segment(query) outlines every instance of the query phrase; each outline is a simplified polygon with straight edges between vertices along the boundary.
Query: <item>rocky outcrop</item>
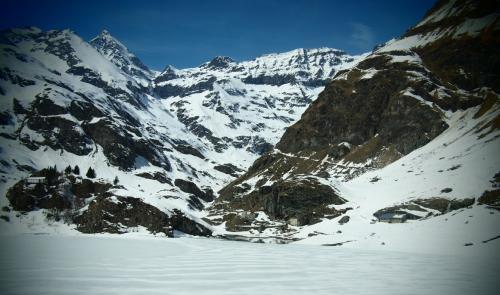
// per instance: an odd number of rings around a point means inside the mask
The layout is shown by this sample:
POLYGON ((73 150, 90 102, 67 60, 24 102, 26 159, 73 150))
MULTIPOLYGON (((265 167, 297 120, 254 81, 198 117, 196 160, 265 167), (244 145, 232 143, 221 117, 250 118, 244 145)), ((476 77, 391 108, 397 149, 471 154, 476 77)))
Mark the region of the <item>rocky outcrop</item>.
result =
POLYGON ((35 172, 29 177, 18 182, 8 190, 6 195, 13 209, 19 211, 32 211, 38 209, 50 209, 63 210, 74 209, 84 204, 84 200, 107 192, 113 185, 100 181, 93 181, 89 179, 83 179, 79 176, 62 174, 52 167, 35 172))
POLYGON ((187 217, 181 212, 176 209, 170 216, 157 208, 144 202, 139 198, 115 196, 111 194, 104 194, 92 201, 86 211, 74 219, 78 230, 84 233, 100 233, 104 232, 113 233, 124 233, 130 231, 131 228, 142 226, 152 233, 163 233, 168 236, 174 236, 173 230, 181 231, 188 234, 206 236, 211 235, 211 231, 205 227, 193 221, 187 217))
POLYGON ((370 79, 362 79, 363 72, 354 69, 348 73, 345 80, 340 79, 332 81, 303 115, 300 121, 288 128, 276 147, 283 152, 290 153, 304 152, 309 153, 326 149, 344 142, 357 146, 370 144, 370 141, 378 141, 363 154, 359 155, 356 160, 362 162, 375 156, 382 147, 393 146, 400 154, 406 154, 428 142, 433 138, 446 129, 447 125, 442 119, 440 113, 404 93, 406 89, 414 89, 415 85, 406 75, 407 65, 389 64, 384 56, 372 58, 360 63, 357 68, 370 69, 373 62, 381 62, 383 71, 377 73, 370 79))
POLYGON ((164 184, 168 184, 172 185, 172 183, 171 179, 167 177, 164 173, 156 171, 151 173, 145 172, 134 174, 136 175, 144 178, 158 181, 160 183, 164 184))
POLYGON ((229 163, 225 163, 227 164, 219 165, 215 165, 214 168, 216 170, 226 174, 230 175, 234 177, 238 177, 240 174, 243 171, 234 165, 229 163))
POLYGON ((395 222, 403 222, 407 220, 416 220, 446 213, 468 207, 474 204, 474 198, 456 199, 448 199, 437 197, 432 198, 425 198, 413 200, 406 203, 381 209, 372 214, 380 221, 389 222, 397 221, 395 222))
POLYGON ((118 166, 125 170, 129 170, 137 166, 139 161, 140 156, 154 165, 165 168, 168 172, 172 169, 167 158, 163 154, 158 152, 159 147, 146 139, 135 139, 126 132, 138 135, 140 135, 139 131, 131 126, 126 130, 119 128, 111 121, 106 119, 102 119, 95 122, 84 123, 82 127, 85 132, 91 136, 94 141, 102 147, 104 153, 111 164, 118 166))
POLYGON ((286 221, 293 219, 296 220, 296 225, 303 225, 317 223, 321 218, 326 216, 332 218, 340 215, 342 213, 327 205, 339 205, 346 202, 330 186, 321 184, 313 178, 306 178, 304 179, 286 180, 278 181, 271 185, 261 185, 249 192, 244 190, 239 190, 240 186, 233 186, 227 187, 219 192, 220 196, 217 200, 213 208, 222 209, 228 212, 236 210, 243 210, 247 212, 253 212, 262 211, 274 219, 286 221))
POLYGON ((206 189, 202 191, 197 185, 190 181, 185 180, 181 179, 175 179, 174 184, 182 191, 186 193, 194 195, 196 197, 201 199, 206 202, 210 202, 214 200, 214 195, 212 190, 210 189, 206 189))
POLYGON ((205 159, 205 156, 198 150, 187 143, 185 142, 183 142, 172 146, 174 149, 184 154, 188 154, 203 159, 205 159))

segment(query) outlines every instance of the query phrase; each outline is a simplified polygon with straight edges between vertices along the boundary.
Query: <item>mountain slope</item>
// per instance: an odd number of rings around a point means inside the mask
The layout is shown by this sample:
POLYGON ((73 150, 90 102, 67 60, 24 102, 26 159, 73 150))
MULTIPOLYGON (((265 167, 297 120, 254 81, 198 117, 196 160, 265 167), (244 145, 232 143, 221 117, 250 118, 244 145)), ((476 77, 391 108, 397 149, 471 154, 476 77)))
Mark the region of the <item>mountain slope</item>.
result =
POLYGON ((36 28, 2 30, 0 37, 1 62, 0 66, 1 124, 1 194, 8 196, 0 200, 6 211, 2 213, 13 224, 17 224, 25 231, 51 231, 45 226, 63 215, 82 232, 124 232, 144 227, 153 232, 164 232, 169 235, 168 228, 192 234, 208 235, 210 226, 201 219, 207 214, 202 209, 213 201, 214 192, 238 175, 260 154, 270 149, 286 126, 297 119, 310 101, 314 100, 322 86, 305 86, 306 82, 319 85, 339 69, 355 62, 354 58, 336 50, 324 49, 321 62, 312 57, 307 63, 301 57, 307 51, 299 50, 283 55, 274 69, 269 63, 272 58, 262 57, 266 62, 230 63, 255 72, 262 66, 269 77, 276 74, 284 61, 296 60, 292 70, 303 71, 308 80, 279 85, 255 84, 243 81, 242 71, 232 72, 224 67, 226 59, 216 58, 198 68, 179 70, 168 67, 160 76, 148 69, 121 43, 105 31, 87 43, 69 30, 44 32, 36 28), (42 186, 28 183, 27 176, 45 177, 47 183, 42 186), (35 226, 27 230, 26 218, 36 219, 35 226), (85 174, 89 168, 95 169, 96 179, 85 174), (329 74, 319 74, 321 67, 328 68, 329 74), (29 211, 26 217, 14 211, 29 211), (266 119, 260 124, 254 123, 260 117, 266 119), (179 89, 173 96, 168 89, 179 89), (77 164, 81 171, 77 174, 74 169, 77 164), (61 173, 68 165, 73 169, 61 173), (58 171, 47 169, 56 165, 58 171))
POLYGON ((351 241, 353 245, 380 247, 382 242, 397 244, 403 248, 430 246, 439 235, 450 248, 462 247, 468 238, 476 244, 497 236, 493 224, 499 224, 498 215, 487 206, 498 206, 498 130, 499 110, 497 82, 499 13, 498 7, 487 2, 461 1, 440 1, 427 15, 424 20, 399 39, 389 41, 364 58, 353 68, 339 72, 304 113, 299 121, 288 128, 274 150, 257 159, 247 172, 220 191, 220 197, 212 207, 213 220, 222 232, 229 231, 248 236, 279 236, 290 240, 306 238, 303 242, 340 244, 351 241), (469 224, 468 215, 476 217, 474 228, 461 235, 460 224, 469 224), (409 219, 421 219, 406 225, 392 225, 380 221, 401 222, 409 219), (404 233, 409 227, 419 232, 410 240, 404 233), (460 210, 455 214, 445 214, 453 210, 460 210))

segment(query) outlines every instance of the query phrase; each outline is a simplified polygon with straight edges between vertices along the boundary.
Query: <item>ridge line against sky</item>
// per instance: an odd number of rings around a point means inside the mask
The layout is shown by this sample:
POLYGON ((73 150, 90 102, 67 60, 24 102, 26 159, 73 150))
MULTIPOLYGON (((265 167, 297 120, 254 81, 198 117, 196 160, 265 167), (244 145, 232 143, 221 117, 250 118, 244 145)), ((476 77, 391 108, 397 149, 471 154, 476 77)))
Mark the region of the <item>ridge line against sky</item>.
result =
POLYGON ((105 28, 151 68, 161 71, 167 64, 180 68, 195 67, 217 56, 229 56, 238 61, 249 60, 264 54, 284 52, 299 48, 331 47, 343 50, 350 54, 358 54, 370 51, 374 46, 404 33, 406 29, 416 24, 433 5, 435 0, 403 1, 376 1, 362 0, 351 3, 344 1, 309 0, 262 0, 250 1, 236 0, 204 1, 200 0, 180 1, 95 1, 64 1, 60 0, 46 1, 10 0, 4 2, 0 14, 0 28, 35 26, 44 30, 69 28, 86 40, 92 39, 105 28))

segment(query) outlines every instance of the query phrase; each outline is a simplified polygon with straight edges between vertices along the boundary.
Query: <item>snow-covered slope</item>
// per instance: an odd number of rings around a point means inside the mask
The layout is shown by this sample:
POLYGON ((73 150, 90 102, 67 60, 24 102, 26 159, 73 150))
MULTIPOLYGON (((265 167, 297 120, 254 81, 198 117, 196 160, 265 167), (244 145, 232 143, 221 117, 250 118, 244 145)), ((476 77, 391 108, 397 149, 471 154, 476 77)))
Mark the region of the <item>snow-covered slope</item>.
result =
POLYGON ((195 68, 179 70, 169 66, 155 79, 155 92, 163 99, 171 112, 191 131, 203 139, 207 146, 212 146, 217 151, 226 155, 233 155, 230 161, 238 166, 236 158, 251 159, 270 150, 277 141, 287 126, 298 120, 305 109, 317 96, 325 84, 329 80, 340 70, 351 67, 359 60, 360 56, 351 56, 341 51, 328 48, 319 49, 299 49, 284 53, 265 55, 250 61, 236 62, 228 57, 218 57, 195 68))
POLYGON ((499 207, 500 137, 499 122, 500 110, 497 68, 500 64, 498 53, 499 13, 490 3, 470 1, 440 1, 427 15, 424 22, 408 30, 404 36, 387 42, 359 61, 354 67, 338 73, 306 110, 299 121, 288 128, 273 150, 255 161, 247 172, 222 189, 209 217, 218 227, 218 233, 246 236, 238 239, 292 241, 308 243, 396 249, 405 250, 444 248, 450 251, 461 251, 466 245, 481 249, 489 243, 499 243, 499 207))
MULTIPOLYGON (((116 176, 121 184, 111 191, 116 196, 130 196, 141 199, 167 213, 174 209, 178 209, 198 220, 199 211, 189 206, 190 194, 183 192, 172 183, 176 179, 195 179, 199 187, 221 185, 228 175, 215 170, 209 175, 205 170, 212 170, 212 164, 202 157, 176 151, 183 143, 189 142, 183 150, 203 149, 203 143, 188 131, 142 83, 142 78, 117 66, 112 62, 117 55, 105 56, 69 30, 43 32, 35 28, 9 30, 2 32, 1 52, 2 56, 1 78, 2 111, 2 177, 1 194, 5 196, 8 188, 34 171, 56 165, 60 171, 67 166, 79 166, 83 176, 89 167, 96 169, 98 180, 111 183, 116 176)), ((2 206, 9 206, 8 201, 2 197, 2 206)), ((95 196, 86 200, 87 206, 95 196)))
POLYGON ((339 51, 330 49, 298 50, 289 53, 265 56, 250 62, 230 63, 239 68, 233 72, 225 66, 226 59, 218 58, 197 68, 180 70, 169 67, 160 75, 155 74, 141 63, 125 46, 105 31, 88 43, 69 30, 44 32, 35 27, 1 31, 0 53, 1 137, 1 177, 0 194, 4 196, 17 182, 19 189, 33 189, 20 181, 30 175, 46 176, 47 171, 35 172, 56 165, 60 172, 68 166, 79 166, 81 176, 71 173, 61 174, 54 188, 46 187, 45 196, 11 194, 11 201, 1 197, 0 205, 7 210, 13 206, 15 210, 33 211, 27 217, 38 221, 28 223, 34 226, 26 230, 26 216, 6 211, 2 213, 15 230, 47 231, 47 212, 77 207, 76 216, 85 216, 78 229, 89 231, 129 231, 128 227, 153 225, 137 211, 148 210, 152 216, 175 223, 184 229, 197 231, 184 217, 172 218, 183 213, 200 224, 209 227, 202 219, 205 214, 201 209, 212 201, 215 192, 248 167, 258 155, 270 149, 288 125, 298 119, 303 111, 322 89, 321 85, 338 70, 353 64, 355 59, 339 51), (300 71, 307 80, 285 81, 279 85, 245 80, 245 70, 271 77, 285 73, 291 77, 300 71), (121 217, 109 212, 136 201, 124 197, 139 199, 138 207, 121 217), (107 191, 112 197, 102 195, 96 189, 110 185, 116 177, 119 182, 107 191), (84 176, 89 167, 96 170, 97 180, 84 176), (109 216, 99 225, 91 224, 103 216, 109 216), (82 187, 91 186, 90 194, 80 192, 82 187), (117 222, 121 219, 135 221, 128 224, 117 222), (140 214, 138 220, 129 214, 140 214), (59 207, 53 208, 55 200, 59 207))
POLYGON ((350 241, 346 246, 364 248, 387 248, 400 250, 433 252, 437 249, 446 249, 447 253, 463 251, 465 243, 478 248, 490 247, 486 241, 499 237, 500 215, 499 210, 484 204, 451 211, 449 207, 445 213, 419 206, 406 211, 425 218, 400 224, 377 222, 373 213, 381 209, 422 199, 437 198, 452 199, 474 198, 478 200, 484 192, 498 189, 498 176, 500 165, 498 153, 500 149, 499 131, 487 125, 500 115, 500 106, 498 102, 490 111, 478 118, 479 107, 448 114, 449 128, 425 146, 416 150, 397 161, 379 170, 372 171, 345 183, 331 182, 348 202, 341 206, 354 208, 346 213, 350 218, 349 222, 342 225, 338 222, 341 217, 321 222, 301 231, 298 236, 306 238, 309 233, 323 232, 302 242, 305 243, 336 243, 350 241))

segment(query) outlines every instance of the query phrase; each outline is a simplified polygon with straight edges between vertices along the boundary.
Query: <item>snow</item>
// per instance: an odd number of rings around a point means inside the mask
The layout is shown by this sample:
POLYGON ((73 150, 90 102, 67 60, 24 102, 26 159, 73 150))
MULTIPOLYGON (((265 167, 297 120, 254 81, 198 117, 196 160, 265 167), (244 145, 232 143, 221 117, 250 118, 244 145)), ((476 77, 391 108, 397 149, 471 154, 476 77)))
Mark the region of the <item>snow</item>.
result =
MULTIPOLYGON (((336 209, 354 208, 346 213, 352 218, 348 223, 339 226, 337 218, 306 227, 298 227, 295 237, 304 239, 281 250, 269 246, 272 252, 295 250, 305 251, 318 248, 301 244, 323 244, 350 241, 337 250, 349 257, 360 251, 374 251, 382 256, 399 251, 437 255, 479 255, 498 247, 498 240, 487 243, 482 242, 497 235, 500 215, 482 205, 452 213, 419 221, 410 221, 404 224, 372 223, 374 211, 416 199, 434 196, 451 198, 477 197, 491 186, 489 182, 500 166, 497 154, 500 147, 497 131, 479 140, 477 131, 481 125, 498 115, 498 111, 489 113, 478 120, 473 119, 476 109, 444 114, 450 128, 427 145, 380 170, 370 172, 348 182, 318 179, 321 183, 330 185, 349 201, 336 209), (440 192, 446 186, 454 190, 445 196, 440 192), (313 232, 321 232, 325 234, 308 237, 313 232), (375 183, 369 181, 375 177, 381 178, 375 183), (448 171, 449 168, 458 165, 459 169, 448 171), (466 248, 465 243, 474 243, 466 248)), ((273 54, 234 64, 243 66, 242 70, 194 68, 174 71, 180 78, 160 83, 185 86, 215 77, 213 90, 162 99, 148 95, 141 98, 145 108, 138 108, 125 101, 116 100, 122 109, 141 122, 140 132, 146 138, 162 142, 173 169, 166 174, 171 179, 192 179, 200 186, 209 186, 216 192, 234 178, 213 169, 214 164, 232 163, 244 170, 259 156, 247 150, 252 144, 239 148, 231 145, 222 152, 215 151, 211 142, 192 133, 175 117, 181 110, 216 136, 235 140, 239 136, 257 136, 274 145, 287 127, 298 120, 310 101, 314 101, 324 87, 308 87, 300 84, 268 85, 246 84, 241 80, 249 75, 295 75, 300 71, 306 70, 323 78, 330 78, 331 73, 355 65, 362 57, 349 56, 332 49, 323 48, 315 50, 300 49, 280 54, 273 54), (203 153, 207 160, 173 151, 171 140, 185 140, 203 153), (217 95, 216 101, 228 114, 216 110, 215 106, 207 106, 210 100, 209 94, 217 95), (322 56, 330 59, 330 64, 320 62, 322 56), (265 127, 256 129, 256 122, 264 123, 265 127), (198 172, 198 178, 193 179, 194 169, 198 172), (239 123, 232 126, 233 118, 239 123)), ((3 139, 0 148, 0 156, 12 166, 3 168, 0 195, 4 196, 8 188, 29 174, 16 168, 16 164, 33 166, 37 170, 56 164, 60 170, 68 165, 79 165, 82 173, 90 167, 96 169, 97 177, 111 183, 116 175, 124 189, 113 189, 114 195, 137 197, 167 213, 178 208, 199 223, 208 212, 191 210, 188 205, 188 195, 174 186, 134 175, 143 172, 166 172, 140 157, 136 160, 135 171, 123 171, 109 164, 100 146, 94 146, 90 155, 80 156, 46 147, 33 151, 13 140, 3 139)), ((80 81, 79 77, 66 73, 68 64, 54 55, 44 52, 45 44, 39 44, 32 40, 24 40, 16 47, 3 44, 31 57, 26 63, 11 57, 5 58, 7 67, 15 70, 15 74, 35 81, 37 85, 22 87, 1 80, 1 87, 6 92, 0 111, 12 112, 12 97, 16 97, 27 108, 48 78, 71 86, 73 91, 51 84, 53 91, 47 94, 59 106, 68 106, 71 101, 82 101, 74 92, 82 92, 120 128, 125 130, 126 124, 101 89, 80 81)), ((82 64, 95 70, 114 87, 125 89, 125 84, 134 80, 96 50, 68 30, 53 37, 70 42, 82 64)), ((10 219, 9 223, 0 220, 0 233, 25 233, 76 234, 74 226, 47 220, 42 210, 16 216, 16 212, 1 212, 10 219)), ((408 62, 421 64, 420 58, 409 50, 456 31, 435 31, 423 36, 413 36, 389 42, 375 53, 407 49, 409 54, 392 56, 392 62, 408 62)), ((491 17, 481 20, 468 21, 455 33, 460 34, 474 32, 487 25, 491 17)), ((19 134, 43 143, 43 136, 25 126, 19 134)), ((166 242, 187 253, 198 243, 198 239, 181 240, 193 246, 166 242)), ((415 94, 410 87, 400 94, 433 107, 432 103, 415 94)), ((374 159, 368 159, 366 163, 337 163, 336 168, 364 167, 374 159)), ((21 126, 22 120, 17 120, 14 125, 4 127, 11 133, 21 126)), ((370 79, 377 71, 369 69, 363 73, 362 79, 370 79)), ((269 216, 259 211, 257 221, 269 221, 269 216)), ((212 229, 217 235, 226 233, 223 225, 212 229)), ((246 181, 254 189, 260 175, 246 181)), ((274 235, 273 229, 266 229, 262 234, 262 238, 274 235)), ((448 95, 443 88, 437 88, 434 93, 444 96, 448 95)), ((0 198, 0 206, 8 205, 7 198, 0 198)), ((77 122, 71 115, 62 115, 66 119, 77 122)), ((293 282, 287 282, 297 290, 302 290, 293 282)), ((93 118, 90 123, 97 123, 103 118, 93 118)), ((64 238, 70 245, 75 237, 64 238)), ((326 163, 329 159, 325 156, 320 163, 326 163)), ((211 253, 200 246, 200 252, 211 253)), ((421 73, 413 72, 417 77, 424 77, 421 73)), ((143 230, 131 227, 130 232, 143 230)), ((217 259, 237 259, 232 256, 217 259)), ((153 282, 159 285, 173 282, 153 282)), ((136 134, 129 133, 130 138, 136 138, 136 134)), ((310 269, 314 274, 321 270, 310 269)), ((90 242, 97 237, 88 237, 90 242)), ((210 243, 221 243, 210 239, 210 243)), ((322 270, 336 272, 327 268, 322 270)))
MULTIPOLYGON (((428 32, 421 34, 413 35, 398 39, 393 39, 388 42, 382 47, 376 50, 375 53, 380 53, 401 50, 408 50, 414 48, 423 47, 442 38, 450 37, 457 39, 467 36, 472 37, 478 36, 482 30, 486 30, 492 26, 497 30, 500 26, 497 21, 500 16, 500 13, 495 12, 479 18, 467 18, 462 22, 457 25, 440 27, 428 32)), ((444 17, 439 15, 439 13, 435 13, 429 18, 420 23, 417 27, 425 23, 437 21, 444 17)), ((449 5, 445 5, 442 10, 443 16, 446 12, 447 6, 454 4, 450 0, 449 5)))
POLYGON ((338 219, 330 220, 326 219, 317 224, 301 228, 296 237, 306 238, 296 243, 312 244, 336 243, 349 240, 354 241, 341 246, 348 248, 419 252, 432 253, 484 253, 498 248, 500 240, 487 243, 482 242, 499 235, 500 215, 498 211, 476 204, 472 207, 418 221, 408 221, 403 224, 371 223, 375 219, 373 213, 381 209, 417 199, 435 197, 450 199, 477 198, 486 190, 491 189, 491 181, 500 166, 499 150, 500 142, 497 131, 482 137, 477 132, 482 126, 497 116, 500 110, 494 108, 478 119, 473 119, 479 107, 448 114, 447 123, 451 126, 429 143, 384 168, 366 173, 348 182, 331 181, 330 185, 340 191, 340 195, 349 202, 343 205, 353 208, 345 213, 352 219, 344 225, 338 225, 338 219), (306 236, 314 231, 322 232, 326 235, 306 236), (445 188, 452 188, 451 192, 445 194, 440 191, 445 188), (370 182, 375 177, 380 179, 376 182, 370 182), (464 247, 468 243, 474 243, 469 247, 464 247))
MULTIPOLYGON (((473 37, 479 35, 480 31, 494 24, 498 19, 500 15, 499 13, 493 13, 488 15, 481 18, 468 19, 459 26, 454 33, 454 38, 459 37, 464 34, 473 37)), ((499 25, 497 23, 497 30, 499 25)))
POLYGON ((2 236, 2 249, 0 256, 0 293, 7 295, 14 294, 162 294, 392 294, 493 294, 500 286, 497 275, 500 271, 498 251, 483 255, 437 255, 414 253, 348 249, 322 246, 260 244, 185 237, 173 239, 147 236, 139 229, 137 233, 131 233, 124 236, 97 235, 93 236, 62 236, 40 235, 2 236))
POLYGON ((454 15, 458 13, 460 11, 459 10, 456 6, 456 0, 450 0, 438 10, 427 17, 415 26, 416 28, 425 24, 434 23, 442 20, 446 18, 454 15))

